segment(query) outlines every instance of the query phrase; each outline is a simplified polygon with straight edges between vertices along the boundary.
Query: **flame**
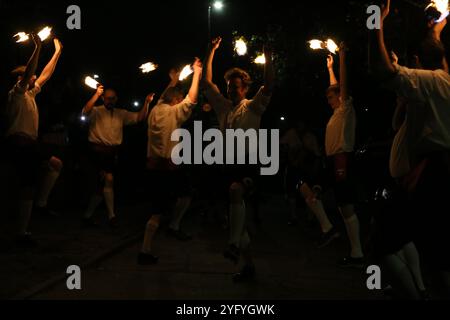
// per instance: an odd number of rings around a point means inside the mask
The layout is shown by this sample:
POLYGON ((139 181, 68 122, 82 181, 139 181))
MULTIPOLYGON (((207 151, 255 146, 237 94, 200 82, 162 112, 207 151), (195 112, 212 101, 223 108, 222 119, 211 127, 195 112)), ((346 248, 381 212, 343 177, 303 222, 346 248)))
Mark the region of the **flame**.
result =
POLYGON ((339 47, 337 45, 332 39, 328 39, 326 43, 326 47, 331 53, 335 54, 339 51, 339 47))
POLYGON ((245 56, 243 55, 247 54, 247 45, 244 39, 242 38, 241 38, 235 42, 235 50, 239 56, 245 56))
POLYGON ((449 1, 447 0, 431 0, 431 2, 426 8, 426 10, 430 8, 430 7, 434 7, 435 9, 441 13, 441 17, 435 22, 439 23, 441 22, 449 16, 449 1))
POLYGON ((254 61, 254 63, 259 64, 264 64, 266 63, 266 59, 264 54, 260 54, 259 57, 258 55, 254 61))
POLYGON ((192 65, 186 65, 182 70, 180 74, 179 81, 183 81, 184 80, 188 77, 194 72, 192 67, 190 66, 192 65))
POLYGON ((29 40, 29 36, 24 32, 20 32, 15 35, 12 37, 17 37, 16 43, 24 42, 28 40, 29 40))
POLYGON ((324 47, 324 42, 320 40, 311 40, 310 42, 309 40, 310 48, 314 50, 323 49, 324 47))
POLYGON ((93 89, 97 89, 97 87, 101 84, 98 81, 93 78, 89 76, 88 75, 85 79, 85 84, 89 87, 93 89))
POLYGON ((142 73, 149 73, 157 69, 158 66, 155 64, 151 62, 149 62, 140 66, 142 73))
POLYGON ((47 26, 48 27, 46 27, 39 32, 38 35, 41 39, 41 41, 43 41, 47 39, 51 34, 52 28, 47 26))

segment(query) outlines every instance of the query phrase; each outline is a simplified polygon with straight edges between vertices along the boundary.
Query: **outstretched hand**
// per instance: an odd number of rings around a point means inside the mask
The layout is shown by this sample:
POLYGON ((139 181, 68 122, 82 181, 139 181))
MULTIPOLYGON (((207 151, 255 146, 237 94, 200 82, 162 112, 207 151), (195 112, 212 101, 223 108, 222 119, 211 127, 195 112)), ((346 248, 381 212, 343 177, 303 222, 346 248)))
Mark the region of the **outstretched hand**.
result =
POLYGON ((334 65, 334 58, 330 53, 327 58, 327 65, 328 69, 332 69, 334 65))
POLYGON ((203 68, 202 63, 202 61, 197 57, 196 57, 192 67, 193 67, 194 72, 195 74, 199 74, 201 73, 203 68))
POLYGON ((62 51, 63 47, 62 43, 61 42, 58 38, 54 38, 53 41, 54 41, 55 51, 59 53, 60 52, 62 51))
POLYGON ((155 93, 151 93, 147 95, 145 102, 146 104, 150 104, 153 100, 155 95, 155 93))
POLYGON ((382 22, 389 16, 390 10, 390 6, 391 0, 387 0, 387 2, 386 4, 382 4, 382 8, 381 17, 382 22))
POLYGON ((218 38, 213 39, 211 43, 211 49, 215 51, 216 50, 219 48, 221 43, 222 39, 221 37, 216 37, 218 38))

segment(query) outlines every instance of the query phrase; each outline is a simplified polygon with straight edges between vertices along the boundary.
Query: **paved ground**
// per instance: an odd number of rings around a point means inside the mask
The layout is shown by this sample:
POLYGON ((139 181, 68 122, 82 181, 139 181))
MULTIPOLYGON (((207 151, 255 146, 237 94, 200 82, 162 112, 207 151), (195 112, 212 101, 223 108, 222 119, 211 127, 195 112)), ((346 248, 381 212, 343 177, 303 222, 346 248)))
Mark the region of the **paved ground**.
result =
POLYGON ((191 213, 185 227, 195 235, 195 239, 188 243, 180 243, 170 238, 162 231, 157 238, 156 250, 161 258, 157 266, 143 267, 136 265, 136 257, 140 245, 136 242, 110 258, 105 260, 82 271, 82 291, 67 291, 64 281, 32 298, 39 299, 174 299, 178 300, 207 299, 372 299, 379 299, 380 295, 366 290, 364 270, 340 269, 334 264, 346 251, 345 239, 338 240, 327 248, 318 251, 313 245, 315 234, 310 228, 299 227, 288 227, 286 223, 286 208, 280 204, 281 198, 267 199, 262 212, 263 221, 254 238, 255 261, 258 268, 258 277, 253 283, 236 285, 231 282, 231 274, 235 271, 235 267, 223 259, 221 253, 227 234, 216 221, 191 213))

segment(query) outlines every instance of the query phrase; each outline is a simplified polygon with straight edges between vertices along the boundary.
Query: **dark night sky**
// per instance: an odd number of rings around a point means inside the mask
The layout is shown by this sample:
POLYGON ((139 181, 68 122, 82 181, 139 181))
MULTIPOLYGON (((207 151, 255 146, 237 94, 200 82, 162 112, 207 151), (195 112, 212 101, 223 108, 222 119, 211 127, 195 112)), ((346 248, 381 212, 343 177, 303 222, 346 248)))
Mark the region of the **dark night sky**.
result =
MULTIPOLYGON (((203 57, 207 42, 207 0, 179 1, 128 1, 124 2, 96 1, 22 1, 0 0, 0 49, 3 57, 0 67, 0 90, 3 98, 13 82, 9 77, 9 71, 18 64, 25 64, 31 52, 31 46, 15 44, 11 36, 19 31, 38 30, 45 25, 51 25, 64 44, 64 52, 54 76, 41 98, 53 110, 49 113, 64 117, 64 110, 79 110, 92 92, 83 87, 82 82, 84 75, 98 73, 105 83, 118 88, 122 104, 126 105, 136 98, 144 99, 146 93, 153 91, 160 93, 168 81, 167 73, 171 67, 183 65, 192 61, 195 56, 203 57), (78 4, 82 11, 82 31, 70 31, 66 29, 66 7, 71 4, 78 4), (138 66, 147 61, 156 61, 160 67, 156 72, 146 76, 140 74, 138 66)), ((248 60, 233 58, 232 41, 232 32, 236 30, 243 35, 264 35, 269 24, 280 26, 278 46, 282 52, 279 59, 285 62, 284 77, 278 88, 271 107, 266 114, 266 119, 279 119, 280 114, 296 117, 302 116, 314 126, 321 127, 325 124, 330 112, 323 95, 328 79, 325 64, 325 54, 312 53, 306 46, 306 41, 313 37, 328 36, 347 41, 352 49, 350 60, 352 86, 359 110, 369 107, 373 114, 360 116, 360 123, 378 117, 389 122, 391 106, 385 105, 371 85, 367 76, 367 31, 364 27, 366 17, 365 10, 369 1, 333 0, 303 2, 252 0, 248 1, 228 0, 222 13, 213 13, 213 35, 222 35, 224 43, 216 59, 215 81, 223 87, 222 75, 227 68, 234 66, 249 67, 248 60)), ((421 8, 410 3, 425 4, 427 0, 401 1, 393 1, 400 11, 393 10, 393 30, 392 43, 402 53, 411 42, 417 41, 420 34, 417 25, 423 15, 421 8)), ((52 46, 48 42, 39 63, 42 69, 52 52, 52 46)), ((262 72, 253 66, 249 69, 255 78, 262 72)), ((365 130, 375 129, 381 126, 376 122, 373 127, 362 125, 365 130)), ((448 44, 448 30, 444 36, 444 43, 448 44)))

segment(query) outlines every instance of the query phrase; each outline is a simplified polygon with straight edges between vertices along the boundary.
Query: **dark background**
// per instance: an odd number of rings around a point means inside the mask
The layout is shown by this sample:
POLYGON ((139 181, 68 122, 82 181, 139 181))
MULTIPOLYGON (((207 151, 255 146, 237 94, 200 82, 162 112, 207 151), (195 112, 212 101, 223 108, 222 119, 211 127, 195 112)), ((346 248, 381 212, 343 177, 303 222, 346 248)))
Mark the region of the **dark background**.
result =
MULTIPOLYGON (((54 75, 38 98, 40 110, 40 128, 43 133, 55 131, 58 123, 68 134, 69 142, 75 151, 86 141, 86 126, 79 118, 82 107, 94 92, 83 85, 85 75, 99 74, 103 84, 117 88, 122 108, 132 108, 132 101, 137 99, 142 103, 148 92, 160 94, 168 82, 168 71, 173 67, 180 67, 193 61, 195 56, 203 57, 207 46, 207 22, 208 0, 184 1, 62 1, 22 1, 0 0, 0 106, 5 103, 8 91, 15 82, 9 74, 14 67, 27 62, 32 50, 31 44, 16 44, 11 36, 20 31, 36 31, 47 25, 52 26, 54 33, 63 41, 64 51, 54 75), (66 29, 67 7, 75 3, 81 7, 81 30, 66 29), (142 75, 138 67, 147 60, 159 64, 158 70, 148 75, 142 75)), ((222 12, 212 12, 212 35, 220 35, 225 39, 216 57, 214 73, 215 81, 224 90, 223 74, 229 67, 238 66, 248 69, 255 80, 253 93, 261 83, 262 68, 251 63, 252 59, 262 48, 262 38, 269 37, 274 44, 276 53, 277 85, 272 102, 263 119, 263 127, 285 129, 299 118, 307 123, 323 141, 324 130, 331 113, 324 94, 329 82, 326 64, 326 52, 314 52, 308 48, 307 41, 314 38, 333 38, 337 42, 345 40, 351 50, 349 55, 350 85, 358 117, 357 140, 358 149, 369 142, 381 142, 386 153, 389 149, 389 142, 392 137, 391 122, 395 101, 393 94, 386 91, 368 75, 368 31, 366 27, 366 9, 370 1, 335 0, 313 1, 249 1, 227 0, 222 12), (234 56, 233 39, 236 34, 250 40, 250 55, 243 58, 234 56), (283 116, 287 121, 279 120, 283 116)), ((387 42, 397 53, 403 63, 425 34, 424 9, 428 0, 394 0, 391 15, 387 23, 387 42)), ((146 131, 143 125, 126 129, 124 147, 130 163, 145 158, 146 131)), ((38 70, 43 68, 53 52, 52 42, 45 42, 38 70)), ((192 118, 206 120, 214 126, 214 113, 204 113, 198 106, 192 118)), ((443 43, 449 45, 449 34, 447 30, 443 34, 443 43)))

